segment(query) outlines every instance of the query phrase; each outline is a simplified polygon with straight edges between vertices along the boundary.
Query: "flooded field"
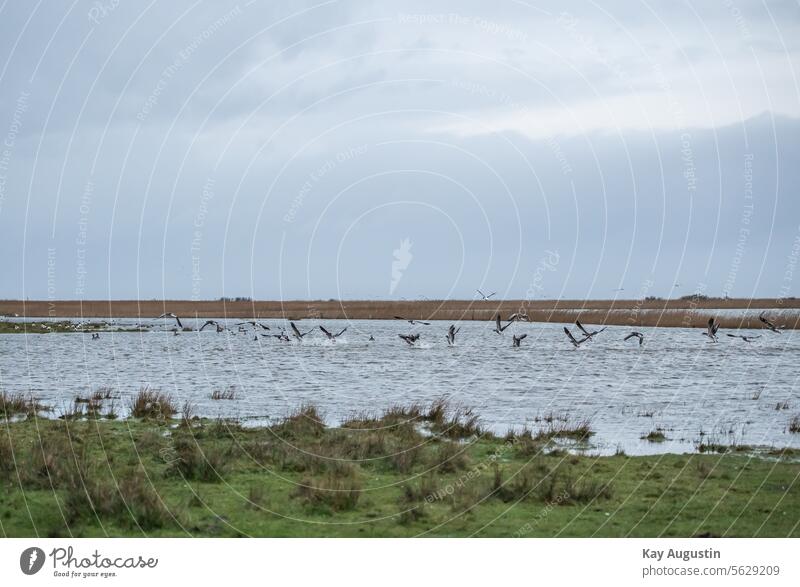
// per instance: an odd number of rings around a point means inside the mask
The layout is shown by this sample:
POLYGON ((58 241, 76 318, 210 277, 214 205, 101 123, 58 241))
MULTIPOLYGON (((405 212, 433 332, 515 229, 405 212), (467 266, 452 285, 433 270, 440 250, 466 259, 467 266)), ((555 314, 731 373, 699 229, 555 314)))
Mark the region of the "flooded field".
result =
POLYGON ((99 389, 110 388, 123 418, 131 397, 146 385, 173 395, 178 405, 189 399, 200 416, 237 418, 252 424, 272 422, 302 404, 316 404, 331 425, 356 412, 380 410, 394 404, 427 403, 439 398, 474 409, 487 429, 499 434, 526 426, 534 430, 564 423, 590 422, 594 433, 584 450, 606 454, 621 450, 629 454, 688 452, 717 444, 800 448, 800 435, 789 431, 789 422, 800 410, 797 361, 800 341, 792 330, 777 334, 766 330, 720 331, 720 343, 712 343, 696 329, 643 328, 644 344, 622 339, 632 329, 612 326, 575 349, 564 334, 562 324, 513 323, 501 336, 492 331, 492 323, 462 322, 453 347, 445 339, 448 322, 412 325, 398 321, 298 321, 299 330, 312 332, 298 341, 283 321, 261 321, 271 330, 219 320, 227 329, 219 334, 214 327, 196 331, 205 321, 183 320, 183 330, 173 333, 173 321, 95 320, 81 326, 99 332, 99 339, 88 333, 0 334, 0 388, 6 392, 30 394, 54 409, 51 418, 69 410, 76 397, 85 397, 99 389), (348 328, 336 342, 329 341, 317 327, 320 323, 333 333, 348 328), (417 345, 409 347, 397 334, 420 333, 417 345), (751 342, 726 336, 731 333, 759 336, 751 342), (511 346, 514 335, 528 334, 518 349, 511 346), (285 327, 289 332, 289 343, 273 337, 285 327), (234 399, 213 399, 227 391, 234 399))

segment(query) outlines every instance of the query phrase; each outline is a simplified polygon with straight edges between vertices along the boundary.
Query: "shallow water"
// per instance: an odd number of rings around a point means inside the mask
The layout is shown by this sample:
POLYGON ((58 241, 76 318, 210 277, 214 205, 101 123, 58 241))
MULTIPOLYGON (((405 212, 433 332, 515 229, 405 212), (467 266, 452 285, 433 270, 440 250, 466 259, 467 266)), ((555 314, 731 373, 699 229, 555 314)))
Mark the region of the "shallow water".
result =
MULTIPOLYGON (((497 433, 527 425, 535 429, 546 426, 540 419, 549 414, 568 414, 572 421, 589 418, 594 431, 589 451, 609 454, 620 448, 629 454, 695 451, 698 441, 800 448, 800 435, 788 432, 789 419, 800 412, 797 360, 800 340, 791 330, 778 335, 764 330, 739 332, 762 336, 750 344, 721 334, 719 344, 709 343, 699 329, 638 329, 646 335, 644 346, 622 339, 631 329, 613 326, 576 350, 569 343, 560 324, 514 324, 501 336, 492 332, 492 323, 463 322, 453 349, 444 340, 448 322, 434 322, 429 326, 414 326, 398 321, 323 321, 323 326, 335 332, 348 325, 348 331, 335 343, 329 343, 317 329, 301 342, 283 343, 269 336, 253 340, 254 333, 183 332, 176 337, 162 321, 151 321, 152 331, 137 333, 103 332, 97 341, 88 334, 72 333, 0 335, 0 387, 8 393, 28 392, 60 410, 100 387, 112 386, 122 408, 144 384, 172 393, 180 406, 186 398, 196 404, 199 416, 234 417, 261 423, 276 420, 304 402, 318 405, 331 425, 353 412, 380 410, 394 404, 425 403, 442 396, 475 409, 485 426, 497 433), (234 385, 237 399, 230 401, 211 400, 211 392, 234 385), (659 426, 669 440, 654 444, 639 438, 659 426), (421 332, 419 348, 408 347, 396 334, 421 332), (511 348, 511 333, 528 333, 521 349, 511 348), (775 408, 788 401, 788 410, 775 408)), ((276 334, 284 324, 278 320, 264 320, 276 334)), ((136 326, 137 320, 116 320, 115 327, 136 326)), ((313 320, 298 322, 302 332, 317 324, 313 320)), ((184 326, 197 328, 194 320, 184 320, 184 326)))

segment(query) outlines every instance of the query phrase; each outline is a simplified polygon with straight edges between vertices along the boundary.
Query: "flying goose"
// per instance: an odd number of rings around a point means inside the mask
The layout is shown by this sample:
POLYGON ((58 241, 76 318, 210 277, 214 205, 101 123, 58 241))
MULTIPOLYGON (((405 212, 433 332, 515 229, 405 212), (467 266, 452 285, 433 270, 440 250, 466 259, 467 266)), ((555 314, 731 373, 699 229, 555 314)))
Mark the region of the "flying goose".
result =
POLYGON ((513 334, 512 339, 513 347, 520 347, 520 345, 521 341, 527 337, 527 334, 523 334, 518 336, 513 334))
POLYGON ((573 335, 567 327, 562 328, 575 348, 579 347, 583 343, 591 338, 587 336, 577 341, 573 335))
POLYGON ((495 321, 495 328, 496 329, 492 330, 498 334, 502 334, 504 330, 508 328, 512 323, 513 322, 508 322, 505 326, 501 326, 501 318, 499 312, 496 316, 495 321))
POLYGON ((517 321, 523 321, 528 322, 529 318, 526 312, 520 311, 521 312, 516 312, 510 315, 507 320, 510 322, 517 321))
POLYGON ((585 335, 586 339, 591 340, 593 336, 597 335, 606 329, 606 327, 601 328, 599 331, 594 331, 590 332, 586 330, 579 320, 576 320, 575 324, 581 332, 585 335))
POLYGON ((199 330, 199 331, 203 331, 206 327, 212 325, 216 327, 216 332, 219 333, 223 332, 226 329, 216 321, 214 320, 207 320, 199 330))
POLYGON ((480 301, 489 301, 489 300, 492 296, 496 295, 497 292, 493 292, 487 295, 483 293, 480 289, 476 289, 477 293, 481 296, 482 300, 480 301))
POLYGON ((347 329, 347 327, 343 328, 341 331, 336 334, 334 334, 330 332, 322 326, 319 326, 319 329, 325 334, 328 339, 334 342, 335 342, 337 338, 343 334, 347 329))
POLYGON ((641 332, 633 331, 626 336, 625 336, 623 340, 626 341, 632 338, 638 338, 639 344, 640 347, 643 344, 644 336, 641 332))
POLYGON ((301 333, 294 323, 295 322, 290 322, 290 326, 292 330, 294 335, 298 340, 302 340, 302 338, 308 334, 313 331, 313 329, 308 331, 304 333, 301 333))
POLYGON ((460 329, 460 326, 457 330, 454 325, 450 325, 447 332, 446 337, 449 346, 454 346, 455 336, 459 331, 460 329))
POLYGON ((400 320, 404 320, 413 325, 418 324, 426 325, 430 325, 430 322, 421 321, 421 320, 410 319, 406 319, 403 317, 398 316, 394 316, 395 319, 400 320))
POLYGON ((768 329, 772 331, 780 334, 781 332, 779 328, 772 322, 768 319, 764 317, 764 313, 763 310, 759 316, 759 321, 763 323, 768 329))
POLYGON ((420 336, 419 334, 407 335, 399 334, 401 335, 397 335, 407 343, 412 346, 416 343, 420 336))
POLYGON ((283 342, 289 342, 290 340, 284 329, 280 334, 269 335, 283 342))
POLYGON ((237 326, 248 324, 253 326, 253 328, 260 327, 265 330, 269 330, 271 329, 267 326, 259 322, 253 321, 245 321, 243 322, 237 323, 237 326))
POLYGON ((730 337, 735 338, 739 338, 748 343, 755 339, 760 338, 760 335, 754 336, 738 335, 727 333, 727 336, 730 337))
POLYGON ((170 312, 162 314, 157 319, 171 318, 175 319, 179 328, 183 328, 181 321, 178 316, 171 312, 170 312))
POLYGON ((719 324, 715 322, 715 320, 712 316, 708 321, 707 331, 700 333, 706 336, 713 342, 718 342, 716 334, 719 328, 719 324))

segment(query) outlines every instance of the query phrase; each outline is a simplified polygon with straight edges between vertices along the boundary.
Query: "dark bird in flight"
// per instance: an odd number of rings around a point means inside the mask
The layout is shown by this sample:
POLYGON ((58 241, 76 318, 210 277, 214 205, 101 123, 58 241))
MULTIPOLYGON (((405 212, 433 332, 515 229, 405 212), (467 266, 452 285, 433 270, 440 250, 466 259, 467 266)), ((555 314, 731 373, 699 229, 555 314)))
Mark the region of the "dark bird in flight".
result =
POLYGON ((181 321, 178 316, 171 312, 167 313, 165 313, 159 316, 158 319, 171 318, 175 319, 177 324, 179 328, 183 328, 181 321))
POLYGON ((394 316, 395 319, 400 320, 404 320, 413 325, 418 324, 426 325, 430 325, 430 322, 421 321, 421 320, 410 319, 406 319, 403 317, 398 316, 394 316))
POLYGON ((98 333, 92 333, 92 337, 91 335, 92 340, 97 340, 100 338, 100 334, 98 333))
POLYGON ((728 333, 727 336, 733 338, 739 338, 748 343, 755 339, 760 338, 760 335, 755 336, 739 335, 732 334, 728 333))
POLYGON ((501 318, 499 312, 496 316, 495 321, 495 328, 496 329, 492 330, 498 334, 502 334, 504 330, 508 328, 512 323, 513 322, 509 322, 504 326, 501 325, 501 318))
POLYGON ((518 336, 517 335, 513 335, 512 337, 513 347, 520 347, 520 345, 521 341, 527 337, 527 334, 523 334, 518 336))
POLYGON ((460 328, 456 329, 454 325, 450 325, 447 332, 446 337, 449 346, 453 346, 455 341, 455 335, 459 332, 460 328))
POLYGON ((335 342, 337 338, 343 334, 347 329, 347 327, 343 328, 341 331, 336 334, 334 334, 330 332, 322 326, 319 326, 319 329, 325 334, 328 339, 334 342, 335 342))
POLYGON ((584 335, 587 340, 591 340, 594 336, 604 331, 606 327, 601 328, 599 331, 594 331, 590 332, 586 330, 579 320, 576 320, 575 324, 578 328, 584 335))
POLYGON ((267 326, 261 323, 254 321, 246 321, 238 323, 235 325, 239 326, 247 324, 251 325, 255 328, 260 327, 265 330, 269 330, 271 329, 267 326))
POLYGON ((715 320, 713 317, 708 319, 707 331, 700 333, 706 336, 713 342, 719 342, 716 335, 719 328, 719 324, 715 322, 715 320))
POLYGON ((759 321, 763 323, 765 327, 772 331, 780 334, 781 330, 772 322, 768 319, 763 316, 765 312, 761 312, 759 316, 759 321))
POLYGON ((216 327, 216 332, 219 333, 223 332, 226 329, 216 321, 214 320, 207 320, 199 330, 199 331, 203 331, 207 326, 211 326, 212 325, 216 327))
POLYGON ((588 336, 583 338, 577 341, 573 335, 567 327, 562 328, 575 348, 579 347, 580 345, 590 339, 588 336))
POLYGON ((313 331, 313 329, 308 331, 304 333, 301 333, 294 323, 295 322, 290 322, 290 326, 292 330, 294 335, 298 340, 302 340, 303 337, 307 335, 311 332, 313 331))
POLYGON ((639 342, 640 347, 643 343, 644 339, 644 335, 642 333, 635 331, 633 331, 626 336, 625 336, 623 340, 626 341, 632 338, 637 338, 639 342))
POLYGON ((400 334, 399 337, 404 340, 408 344, 413 346, 418 340, 420 336, 419 334, 407 335, 400 334))
POLYGON ((481 297, 483 302, 484 301, 489 301, 490 298, 496 295, 497 292, 493 292, 487 295, 483 293, 480 289, 476 289, 476 291, 481 297))
POLYGON ((288 336, 284 330, 280 334, 276 334, 270 335, 283 342, 289 342, 290 340, 288 336))
POLYGON ((523 312, 517 312, 510 315, 507 320, 510 322, 517 321, 523 321, 528 322, 529 320, 527 313, 523 312))

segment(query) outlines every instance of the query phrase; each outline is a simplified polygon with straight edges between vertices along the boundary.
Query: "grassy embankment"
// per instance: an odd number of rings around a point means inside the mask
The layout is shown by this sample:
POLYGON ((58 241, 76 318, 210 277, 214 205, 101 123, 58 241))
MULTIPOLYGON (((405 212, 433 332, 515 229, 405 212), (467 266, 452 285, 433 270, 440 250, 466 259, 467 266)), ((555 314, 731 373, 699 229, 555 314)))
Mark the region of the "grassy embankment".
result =
POLYGON ((761 309, 765 310, 789 329, 800 327, 800 300, 792 298, 772 299, 691 298, 686 299, 602 300, 437 300, 415 301, 391 300, 243 301, 135 300, 87 301, 64 300, 50 301, 26 301, 0 300, 0 315, 14 315, 34 317, 48 316, 77 319, 94 318, 133 318, 149 320, 165 312, 173 312, 182 317, 262 319, 391 319, 395 316, 426 320, 493 320, 498 312, 504 317, 519 311, 526 312, 533 322, 571 323, 578 317, 585 323, 621 325, 633 327, 704 327, 709 317, 715 316, 723 328, 762 328, 756 316, 761 309), (719 315, 714 311, 719 310, 749 310, 746 316, 719 315))
POLYGON ((98 392, 61 419, 45 419, 34 415, 42 406, 33 407, 23 398, 6 396, 0 410, 3 426, 0 436, 0 531, 4 536, 347 536, 370 537, 431 535, 436 536, 800 536, 800 502, 798 453, 777 452, 765 459, 738 453, 641 457, 572 456, 550 444, 556 436, 584 440, 592 432, 589 423, 542 422, 540 428, 498 438, 483 434, 470 411, 451 409, 440 401, 424 407, 395 408, 379 415, 356 415, 339 428, 326 427, 316 410, 307 406, 273 426, 249 430, 232 421, 212 421, 192 418, 190 405, 181 416, 168 397, 148 391, 131 406, 135 417, 116 421, 112 395, 98 392))

